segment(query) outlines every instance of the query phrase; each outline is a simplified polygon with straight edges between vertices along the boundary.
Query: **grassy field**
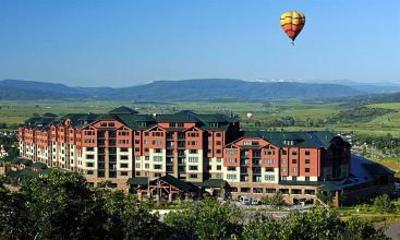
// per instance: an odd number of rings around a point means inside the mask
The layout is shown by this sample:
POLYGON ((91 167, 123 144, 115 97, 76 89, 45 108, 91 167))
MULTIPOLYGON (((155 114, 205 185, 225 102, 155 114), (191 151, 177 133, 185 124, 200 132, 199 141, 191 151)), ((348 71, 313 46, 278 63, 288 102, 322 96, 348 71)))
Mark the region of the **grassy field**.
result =
MULTIPOLYGON (((269 122, 273 120, 287 117, 291 117, 295 119, 296 123, 309 120, 323 120, 333 116, 341 111, 348 109, 337 103, 304 103, 299 101, 277 102, 272 103, 252 102, 184 102, 162 103, 145 103, 131 102, 82 100, 80 101, 0 101, 0 123, 13 124, 19 124, 36 113, 41 114, 49 112, 61 115, 68 113, 89 112, 98 113, 105 112, 120 105, 124 105, 135 108, 141 112, 146 113, 159 113, 172 112, 182 110, 192 110, 205 113, 213 113, 218 112, 228 114, 232 113, 239 115, 243 128, 252 129, 270 129, 269 122), (250 118, 245 117, 250 111, 254 115, 250 118)), ((399 112, 385 114, 366 122, 351 122, 335 124, 327 124, 322 127, 307 127, 295 125, 288 127, 274 127, 277 130, 311 130, 354 131, 352 132, 373 135, 385 135, 390 132, 393 136, 400 136, 400 103, 391 103, 389 104, 379 104, 369 105, 366 107, 377 108, 392 109, 399 112)))

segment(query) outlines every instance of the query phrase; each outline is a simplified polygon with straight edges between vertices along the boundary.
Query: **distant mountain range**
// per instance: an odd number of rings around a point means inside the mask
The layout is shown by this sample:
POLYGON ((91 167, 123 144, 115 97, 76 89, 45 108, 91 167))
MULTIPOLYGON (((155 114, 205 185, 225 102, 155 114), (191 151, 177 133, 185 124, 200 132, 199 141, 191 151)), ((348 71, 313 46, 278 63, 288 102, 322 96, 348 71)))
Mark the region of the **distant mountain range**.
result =
POLYGON ((400 92, 400 85, 393 86, 356 84, 314 83, 286 82, 254 82, 231 79, 190 79, 192 80, 170 81, 156 81, 151 83, 135 86, 119 88, 103 87, 72 87, 61 84, 43 82, 16 80, 4 80, 0 81, 0 99, 5 100, 31 100, 54 99, 91 99, 114 100, 157 101, 183 101, 206 100, 275 100, 298 99, 320 99, 344 97, 352 97, 377 93, 400 92))

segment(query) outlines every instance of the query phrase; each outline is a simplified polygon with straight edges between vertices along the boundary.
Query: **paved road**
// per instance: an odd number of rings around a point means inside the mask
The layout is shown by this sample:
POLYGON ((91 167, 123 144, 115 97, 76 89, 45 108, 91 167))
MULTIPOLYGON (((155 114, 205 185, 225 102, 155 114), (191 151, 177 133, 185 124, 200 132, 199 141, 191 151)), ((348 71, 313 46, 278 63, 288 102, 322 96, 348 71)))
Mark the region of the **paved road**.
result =
POLYGON ((385 230, 386 234, 386 235, 395 240, 400 240, 400 222, 397 222, 393 223, 389 224, 389 225, 386 231, 385 230))

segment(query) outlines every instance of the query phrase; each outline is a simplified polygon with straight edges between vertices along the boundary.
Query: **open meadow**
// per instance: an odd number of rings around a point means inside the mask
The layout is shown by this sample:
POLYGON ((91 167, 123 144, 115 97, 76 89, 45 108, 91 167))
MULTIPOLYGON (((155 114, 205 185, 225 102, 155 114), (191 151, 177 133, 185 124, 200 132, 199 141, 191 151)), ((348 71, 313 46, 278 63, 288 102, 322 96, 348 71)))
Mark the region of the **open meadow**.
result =
POLYGON ((68 113, 80 113, 84 112, 101 113, 112 109, 118 106, 125 105, 136 109, 142 113, 160 113, 173 112, 181 110, 192 110, 203 113, 221 113, 238 115, 241 119, 242 127, 246 129, 287 130, 330 130, 340 132, 351 132, 373 136, 384 136, 389 133, 394 136, 400 136, 400 103, 387 103, 364 105, 364 109, 382 109, 385 111, 368 113, 363 112, 360 116, 355 117, 351 114, 358 110, 340 102, 324 103, 306 103, 299 101, 275 102, 209 102, 205 101, 197 102, 173 102, 169 103, 143 102, 105 101, 86 100, 75 101, 0 101, 0 123, 5 123, 8 128, 13 128, 17 125, 22 123, 28 118, 38 114, 40 115, 48 112, 60 115, 64 115, 68 113), (251 117, 247 116, 251 113, 251 117))

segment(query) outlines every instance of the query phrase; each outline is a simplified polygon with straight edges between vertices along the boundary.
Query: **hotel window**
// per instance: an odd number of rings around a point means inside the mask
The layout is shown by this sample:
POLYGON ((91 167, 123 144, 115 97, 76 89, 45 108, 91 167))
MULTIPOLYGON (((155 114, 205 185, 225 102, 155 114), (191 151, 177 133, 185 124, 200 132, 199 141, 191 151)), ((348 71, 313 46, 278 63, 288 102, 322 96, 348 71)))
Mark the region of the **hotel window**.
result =
POLYGON ((298 152, 294 151, 293 150, 292 155, 297 155, 297 153, 298 152))
POLYGON ((227 149, 226 151, 228 155, 232 155, 237 154, 237 150, 235 149, 227 149))
POLYGON ((235 180, 236 178, 236 174, 227 174, 227 179, 231 180, 235 180))
POLYGON ((149 152, 149 148, 145 148, 144 150, 145 152, 149 152))
POLYGON ((219 163, 223 160, 220 158, 216 158, 216 162, 219 163))
POLYGON ((120 168, 128 168, 128 164, 126 163, 121 163, 120 166, 120 168))
POLYGON ((305 179, 305 181, 310 181, 310 177, 308 176, 306 176, 305 179))
POLYGON ((150 167, 150 166, 147 162, 145 165, 145 169, 149 169, 150 167))
POLYGON ((292 181, 297 181, 297 176, 292 176, 292 181))
POLYGON ((126 155, 121 155, 120 158, 120 160, 128 160, 128 156, 126 155))
POLYGON ((220 141, 216 141, 216 145, 222 145, 222 142, 220 141))
POLYGON ((285 155, 287 154, 287 151, 286 150, 282 150, 282 154, 285 155))
POLYGON ((128 172, 124 171, 121 171, 120 174, 122 176, 128 176, 128 172))
POLYGON ((283 181, 287 181, 287 177, 286 176, 282 176, 281 179, 283 181))
POLYGON ((88 162, 87 164, 86 162, 86 167, 94 167, 94 163, 88 162))
POLYGON ((189 166, 189 170, 193 171, 197 171, 198 170, 198 166, 189 166))
POLYGON ((295 167, 292 168, 292 173, 297 173, 297 168, 295 167))
POLYGON ((120 148, 120 152, 128 152, 128 148, 120 148))
POLYGON ((91 170, 89 170, 85 173, 88 175, 93 175, 95 173, 91 170))
POLYGON ((308 151, 305 151, 305 155, 308 155, 306 156, 310 155, 310 151, 306 150, 308 151))
POLYGON ((272 159, 267 159, 266 162, 268 164, 274 164, 274 160, 272 159))
POLYGON ((199 176, 196 174, 189 174, 189 178, 197 178, 199 176))
POLYGON ((217 149, 216 152, 217 154, 221 154, 221 150, 219 149, 217 149))
POLYGON ((236 167, 228 167, 227 170, 230 171, 236 171, 236 167))
POLYGON ((150 158, 149 156, 145 156, 145 160, 147 161, 151 159, 150 158))
POLYGON ((305 172, 308 173, 310 172, 310 168, 305 168, 305 172))
POLYGON ((158 164, 154 164, 154 169, 158 169, 156 170, 162 169, 162 165, 158 164))
POLYGON ((198 161, 198 157, 189 157, 188 160, 190 163, 197 163, 198 161))
POLYGON ((274 168, 265 168, 265 171, 268 172, 274 172, 274 168))
POLYGON ((216 137, 221 137, 223 135, 219 132, 217 132, 216 135, 216 137))
POLYGON ((282 168, 282 173, 287 173, 287 168, 282 168))
POLYGON ((135 168, 141 168, 141 164, 140 163, 136 163, 135 166, 135 168))
POLYGON ((265 180, 268 181, 275 181, 275 176, 273 175, 265 175, 265 180))
POLYGON ((156 153, 161 153, 162 151, 163 150, 159 148, 155 148, 154 151, 156 153))
POLYGON ((221 165, 217 165, 216 168, 217 170, 221 170, 222 169, 221 165))
POLYGON ((252 141, 248 140, 244 140, 246 141, 243 141, 243 145, 250 146, 252 145, 252 141))
POLYGON ((305 159, 305 164, 310 164, 310 159, 305 159))
POLYGON ((296 159, 292 159, 292 164, 297 164, 297 160, 296 159))
POLYGON ((190 152, 188 153, 193 154, 197 154, 197 150, 196 149, 192 149, 188 151, 190 152))
POLYGON ((94 155, 92 154, 88 154, 87 156, 86 154, 86 159, 94 159, 94 155))

